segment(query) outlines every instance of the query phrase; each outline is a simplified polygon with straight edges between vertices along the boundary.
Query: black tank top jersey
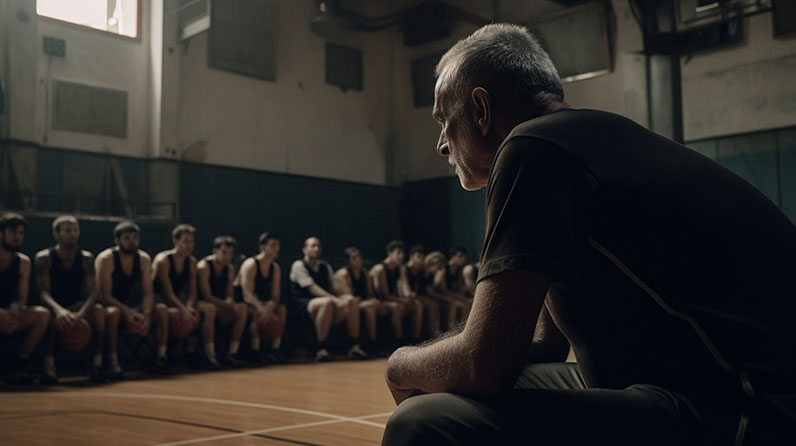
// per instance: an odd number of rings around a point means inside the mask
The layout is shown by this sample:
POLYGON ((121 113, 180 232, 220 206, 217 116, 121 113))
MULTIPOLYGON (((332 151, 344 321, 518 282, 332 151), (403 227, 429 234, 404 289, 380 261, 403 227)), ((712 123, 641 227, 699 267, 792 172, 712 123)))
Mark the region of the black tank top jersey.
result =
POLYGON ((51 294, 57 303, 62 306, 67 307, 73 305, 81 300, 81 290, 85 273, 83 265, 82 251, 77 249, 74 260, 70 268, 66 269, 55 247, 50 247, 49 252, 51 261, 50 274, 50 282, 51 294))
POLYGON ((204 259, 208 264, 210 269, 209 282, 212 295, 217 298, 222 299, 226 299, 226 290, 229 278, 228 276, 230 265, 226 265, 220 273, 221 274, 216 274, 213 260, 208 257, 204 259))
POLYGON ((356 279, 352 271, 349 267, 346 267, 346 271, 347 270, 351 279, 353 295, 364 299, 370 296, 367 295, 367 273, 363 270, 360 271, 360 278, 356 279))
POLYGON ((14 253, 11 263, 4 271, 0 271, 0 307, 4 308, 8 308, 12 302, 17 299, 17 292, 19 281, 20 261, 20 257, 18 253, 14 253))
POLYGON ((274 269, 274 265, 272 261, 269 267, 269 272, 267 278, 263 276, 260 270, 260 266, 259 261, 255 257, 255 261, 257 269, 255 276, 255 293, 261 301, 268 301, 272 299, 271 292, 272 292, 272 288, 274 269))
POLYGON ((142 273, 141 275, 140 257, 137 251, 133 257, 133 270, 131 275, 126 275, 123 270, 121 263, 120 254, 118 250, 113 250, 114 264, 114 269, 112 275, 112 296, 127 306, 134 307, 141 303, 141 296, 139 292, 135 297, 130 295, 134 286, 140 284, 142 273))
POLYGON ((395 296, 397 295, 397 286, 398 280, 400 276, 400 272, 401 266, 396 267, 393 271, 389 270, 383 262, 382 265, 384 268, 386 276, 387 284, 390 295, 395 296))
POLYGON ((462 267, 455 273, 450 273, 450 267, 446 265, 445 274, 446 286, 448 291, 452 291, 457 292, 461 290, 461 285, 463 284, 462 277, 462 267))
MULTIPOLYGON (((316 285, 328 290, 330 285, 329 270, 325 262, 319 262, 319 266, 318 271, 314 271, 306 261, 300 260, 307 270, 316 285)), ((302 288, 299 284, 291 280, 290 283, 291 296, 295 298, 304 299, 313 297, 306 288, 302 288)))
MULTIPOLYGON (((183 287, 188 281, 190 277, 190 257, 186 257, 183 266, 182 272, 178 274, 176 271, 173 254, 168 254, 168 258, 170 266, 169 277, 173 292, 179 297, 183 287)), ((157 293, 161 293, 163 288, 159 278, 155 278, 154 283, 154 291, 157 293)))
POLYGON ((425 272, 421 271, 415 274, 409 266, 406 266, 407 275, 407 279, 409 286, 411 290, 418 294, 422 294, 420 288, 424 287, 423 286, 423 281, 424 273, 425 272))

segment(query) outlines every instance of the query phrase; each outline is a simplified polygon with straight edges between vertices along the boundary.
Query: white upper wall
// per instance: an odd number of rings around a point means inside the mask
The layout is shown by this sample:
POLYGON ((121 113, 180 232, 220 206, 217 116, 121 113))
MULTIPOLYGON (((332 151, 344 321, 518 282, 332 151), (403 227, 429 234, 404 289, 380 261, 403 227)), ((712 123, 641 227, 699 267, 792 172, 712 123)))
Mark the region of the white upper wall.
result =
POLYGON ((9 94, 7 108, 10 138, 37 142, 43 145, 139 157, 148 156, 149 140, 150 81, 149 72, 149 2, 141 2, 143 6, 140 16, 140 37, 135 40, 36 16, 36 1, 22 0, 3 0, 7 12, 1 20, 11 36, 7 44, 9 72, 7 83, 9 94), (56 79, 128 92, 128 135, 126 139, 52 129, 50 109, 52 84, 56 79), (66 56, 62 58, 45 55, 42 50, 43 36, 59 38, 66 41, 66 56))
POLYGON ((206 144, 206 163, 378 184, 386 184, 386 135, 390 108, 390 86, 393 72, 386 33, 365 33, 352 31, 343 35, 341 44, 363 50, 364 91, 343 90, 325 82, 325 40, 310 32, 309 22, 316 11, 315 1, 278 2, 276 51, 277 63, 276 83, 209 68, 207 64, 207 33, 194 37, 187 46, 180 46, 179 139, 178 152, 199 141, 206 144))

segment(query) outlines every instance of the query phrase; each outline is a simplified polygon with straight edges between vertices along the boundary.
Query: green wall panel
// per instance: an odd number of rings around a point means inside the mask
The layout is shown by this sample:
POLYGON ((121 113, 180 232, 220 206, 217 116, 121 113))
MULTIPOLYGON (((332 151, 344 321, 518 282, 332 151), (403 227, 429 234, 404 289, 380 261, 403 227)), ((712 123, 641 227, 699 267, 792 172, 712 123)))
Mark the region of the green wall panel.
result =
POLYGON ((379 261, 383 256, 383 247, 388 241, 402 236, 397 205, 400 194, 399 188, 377 186, 213 166, 183 163, 180 167, 180 213, 182 221, 192 224, 198 228, 196 253, 202 255, 210 252, 213 238, 221 234, 233 235, 239 242, 238 252, 249 256, 257 251, 257 238, 262 231, 278 232, 282 240, 281 264, 286 267, 290 261, 300 257, 302 243, 308 236, 317 235, 323 243, 324 256, 336 264, 341 263, 342 249, 353 244, 359 246, 366 258, 379 261))
POLYGON ((786 215, 794 222, 796 222, 796 129, 780 130, 777 135, 777 139, 779 152, 779 170, 781 185, 781 208, 786 215))
POLYGON ((779 191, 777 141, 776 134, 772 132, 767 132, 720 139, 718 143, 717 161, 755 186, 772 201, 776 204, 780 205, 779 191))

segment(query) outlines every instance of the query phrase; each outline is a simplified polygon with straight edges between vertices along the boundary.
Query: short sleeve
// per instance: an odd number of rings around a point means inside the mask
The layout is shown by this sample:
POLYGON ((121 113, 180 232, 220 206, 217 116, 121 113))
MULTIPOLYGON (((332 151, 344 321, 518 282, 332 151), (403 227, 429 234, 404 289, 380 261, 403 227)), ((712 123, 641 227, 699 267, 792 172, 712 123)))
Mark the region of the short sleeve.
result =
POLYGON ((487 188, 486 205, 486 236, 482 252, 478 280, 507 271, 516 270, 530 270, 550 274, 555 282, 573 281, 578 274, 578 250, 587 239, 586 232, 589 210, 588 199, 595 187, 596 182, 587 170, 572 154, 557 146, 535 137, 515 136, 501 146, 491 171, 487 188))
POLYGON ((306 267, 302 261, 298 260, 292 264, 290 274, 290 280, 298 284, 302 288, 308 287, 314 283, 314 281, 306 267))

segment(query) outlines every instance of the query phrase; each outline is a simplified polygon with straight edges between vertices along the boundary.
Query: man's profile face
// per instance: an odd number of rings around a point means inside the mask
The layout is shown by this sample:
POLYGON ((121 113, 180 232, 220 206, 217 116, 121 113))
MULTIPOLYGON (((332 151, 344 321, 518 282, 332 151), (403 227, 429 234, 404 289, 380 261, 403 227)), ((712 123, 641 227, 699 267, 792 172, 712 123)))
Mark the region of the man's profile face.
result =
POLYGON ((361 253, 357 250, 348 255, 348 263, 350 268, 355 269, 361 269, 363 261, 361 253))
POLYGON ((264 254, 268 257, 273 259, 278 258, 281 246, 279 239, 269 238, 266 243, 261 245, 261 249, 264 254))
POLYGON ((394 261, 396 263, 403 263, 403 262, 405 255, 404 251, 400 248, 396 248, 394 249, 388 253, 388 257, 394 261))
POLYGON ((173 239, 174 246, 177 251, 182 254, 186 255, 190 255, 194 250, 195 242, 195 237, 193 233, 187 232, 183 232, 178 239, 173 239))
POLYGON ((311 259, 318 259, 321 254, 321 244, 319 238, 311 237, 305 241, 302 251, 305 256, 311 259))
POLYGON ((425 262, 425 271, 427 275, 432 275, 439 271, 441 266, 441 262, 437 259, 433 259, 435 260, 425 262))
POLYGON ((17 252, 21 249, 22 241, 23 243, 26 227, 21 224, 13 228, 9 227, 5 228, 2 234, 2 245, 4 249, 13 252, 17 252))
POLYGON ((463 266, 467 263, 467 258, 465 253, 461 251, 459 251, 452 256, 450 260, 452 264, 463 266))
POLYGON ((470 112, 470 98, 455 98, 444 88, 445 80, 445 71, 437 80, 435 91, 435 98, 432 116, 439 122, 442 127, 436 150, 439 155, 447 157, 449 163, 453 166, 463 188, 467 190, 476 190, 486 186, 494 152, 486 144, 486 140, 480 135, 470 112))
POLYGON ((80 233, 79 225, 77 223, 68 221, 60 224, 54 235, 57 242, 61 245, 69 248, 76 246, 80 233))
POLYGON ((421 252, 414 252, 414 253, 410 255, 409 261, 413 263, 414 264, 419 264, 422 266, 424 263, 425 256, 426 255, 421 252))
POLYGON ((131 255, 136 253, 138 249, 139 243, 139 236, 138 232, 131 231, 122 233, 119 237, 115 239, 115 242, 120 251, 126 254, 131 255))
POLYGON ((231 263, 236 249, 232 246, 227 245, 223 245, 219 248, 214 248, 213 252, 215 257, 221 264, 225 266, 231 263))

